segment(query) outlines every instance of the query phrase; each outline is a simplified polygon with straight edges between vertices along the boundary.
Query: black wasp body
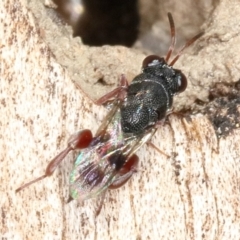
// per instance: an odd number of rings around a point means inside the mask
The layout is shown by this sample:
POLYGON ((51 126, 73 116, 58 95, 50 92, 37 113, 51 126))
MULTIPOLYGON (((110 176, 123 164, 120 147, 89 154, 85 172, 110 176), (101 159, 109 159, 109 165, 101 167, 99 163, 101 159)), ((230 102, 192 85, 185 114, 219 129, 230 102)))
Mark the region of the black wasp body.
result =
POLYGON ((151 127, 155 126, 157 122, 161 120, 165 117, 167 112, 171 109, 173 101, 173 96, 186 88, 186 79, 180 70, 174 69, 166 63, 164 59, 154 55, 146 58, 143 64, 142 73, 135 77, 127 90, 127 95, 121 108, 121 115, 122 117, 121 122, 123 131, 127 133, 133 133, 137 134, 142 133, 151 127))
POLYGON ((203 34, 201 33, 189 40, 169 64, 168 61, 174 48, 175 42, 175 29, 173 19, 169 12, 168 17, 170 22, 172 41, 165 59, 155 55, 151 55, 145 58, 142 65, 142 73, 135 77, 129 87, 127 80, 123 75, 120 79, 120 85, 115 89, 98 100, 96 103, 101 104, 108 103, 111 109, 103 121, 94 137, 90 130, 83 130, 71 136, 68 142, 68 146, 49 163, 46 169, 45 174, 30 182, 25 184, 16 190, 17 192, 34 183, 52 175, 56 168, 70 151, 80 149, 81 151, 76 160, 70 178, 70 200, 75 199, 85 200, 105 193, 107 189, 114 189, 120 187, 128 181, 136 170, 138 162, 138 158, 135 153, 142 145, 149 141, 156 131, 159 125, 158 122, 164 119, 171 109, 173 102, 173 96, 185 90, 187 83, 186 77, 181 71, 172 67, 179 57, 185 48, 191 44, 203 34))

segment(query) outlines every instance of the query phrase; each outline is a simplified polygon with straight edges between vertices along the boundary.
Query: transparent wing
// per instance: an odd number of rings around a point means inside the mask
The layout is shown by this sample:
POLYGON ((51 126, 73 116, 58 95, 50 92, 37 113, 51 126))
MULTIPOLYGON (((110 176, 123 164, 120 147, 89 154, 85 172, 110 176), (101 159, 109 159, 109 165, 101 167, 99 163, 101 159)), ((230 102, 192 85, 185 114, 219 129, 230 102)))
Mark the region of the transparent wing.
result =
MULTIPOLYGON (((124 177, 119 176, 119 172, 130 156, 136 152, 138 148, 142 146, 153 134, 153 132, 139 136, 123 133, 121 127, 120 109, 118 105, 114 106, 103 122, 98 131, 90 146, 82 151, 76 160, 73 170, 70 176, 70 194, 72 198, 83 200, 97 196, 103 192, 113 183, 124 177)), ((128 175, 124 176, 128 178, 128 175)))
POLYGON ((109 164, 107 156, 101 157, 98 152, 102 148, 99 146, 95 147, 89 148, 81 152, 76 161, 72 172, 70 178, 70 193, 73 198, 78 198, 81 200, 83 200, 94 197, 98 195, 103 191, 113 182, 116 172, 113 166, 109 164))

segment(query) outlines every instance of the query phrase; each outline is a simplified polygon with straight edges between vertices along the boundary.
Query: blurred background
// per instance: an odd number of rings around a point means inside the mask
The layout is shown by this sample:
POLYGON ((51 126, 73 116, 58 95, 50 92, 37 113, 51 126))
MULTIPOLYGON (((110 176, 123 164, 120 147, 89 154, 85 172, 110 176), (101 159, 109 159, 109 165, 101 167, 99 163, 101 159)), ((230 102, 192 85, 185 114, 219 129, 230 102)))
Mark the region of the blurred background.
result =
POLYGON ((52 0, 56 5, 56 11, 61 18, 73 27, 73 36, 80 36, 84 44, 91 46, 114 45, 120 45, 130 47, 142 48, 160 55, 164 54, 168 48, 170 39, 170 34, 165 34, 170 31, 167 18, 167 12, 171 12, 175 22, 178 40, 177 45, 181 45, 188 39, 200 31, 200 27, 207 17, 208 18, 214 8, 217 4, 219 0, 201 1, 197 1, 185 0, 183 3, 175 0, 170 1, 162 0, 152 0, 150 1, 138 0, 52 0))

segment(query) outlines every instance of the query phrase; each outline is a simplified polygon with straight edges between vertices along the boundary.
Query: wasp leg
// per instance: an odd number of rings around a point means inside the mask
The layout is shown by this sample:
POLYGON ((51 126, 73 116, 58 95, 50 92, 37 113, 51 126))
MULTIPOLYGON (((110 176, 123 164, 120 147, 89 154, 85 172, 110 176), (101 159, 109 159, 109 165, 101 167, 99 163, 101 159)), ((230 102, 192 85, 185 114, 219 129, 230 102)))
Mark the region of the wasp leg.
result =
POLYGON ((83 149, 87 147, 88 147, 92 140, 93 139, 92 134, 90 130, 86 129, 86 130, 81 131, 71 136, 68 141, 68 146, 60 153, 54 158, 51 160, 47 167, 45 171, 45 174, 23 185, 17 189, 16 188, 16 192, 18 192, 34 183, 39 181, 43 179, 52 175, 55 170, 58 166, 63 160, 70 151, 77 149, 83 149))
POLYGON ((128 87, 128 82, 125 76, 126 75, 121 75, 121 76, 119 80, 119 85, 118 87, 114 89, 110 92, 106 94, 96 101, 95 100, 95 104, 100 105, 102 105, 108 102, 111 102, 112 98, 113 98, 117 96, 118 99, 123 100, 126 94, 126 91, 128 87))
MULTIPOLYGON (((134 154, 133 156, 129 158, 129 159, 119 171, 116 180, 107 188, 112 189, 116 189, 122 186, 130 179, 134 172, 136 172, 137 167, 139 160, 138 156, 134 154)), ((96 217, 100 214, 104 201, 106 195, 106 191, 105 191, 101 194, 100 199, 99 203, 98 201, 98 206, 96 210, 96 217)))
POLYGON ((95 217, 97 217, 100 213, 102 209, 104 202, 106 194, 107 191, 104 191, 103 193, 102 191, 99 202, 97 202, 97 205, 95 211, 96 209, 95 213, 95 217))
POLYGON ((187 114, 186 114, 183 112, 176 112, 173 110, 169 112, 167 116, 167 120, 169 123, 168 117, 172 115, 176 115, 174 116, 181 118, 185 118, 189 115, 187 114))
POLYGON ((119 171, 117 175, 117 177, 115 181, 107 188, 112 189, 116 189, 122 186, 130 179, 133 174, 133 173, 137 171, 137 167, 139 160, 138 156, 134 154, 129 159, 119 171))
POLYGON ((147 142, 146 144, 151 147, 156 151, 161 154, 166 156, 166 157, 170 158, 170 156, 159 149, 156 145, 151 142, 147 142))

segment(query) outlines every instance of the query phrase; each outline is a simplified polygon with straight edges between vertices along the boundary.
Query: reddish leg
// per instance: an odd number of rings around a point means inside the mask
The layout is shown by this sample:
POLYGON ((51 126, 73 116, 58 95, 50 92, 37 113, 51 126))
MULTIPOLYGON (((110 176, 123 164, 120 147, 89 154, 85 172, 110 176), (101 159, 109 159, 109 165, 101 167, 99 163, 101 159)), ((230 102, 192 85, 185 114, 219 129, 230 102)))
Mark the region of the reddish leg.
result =
POLYGON ((139 160, 138 156, 134 154, 134 155, 129 158, 129 159, 121 169, 118 174, 119 175, 115 181, 107 188, 111 189, 115 189, 118 188, 122 186, 130 179, 134 172, 136 172, 137 167, 139 160))
POLYGON ((16 188, 16 192, 18 192, 34 183, 39 181, 43 179, 52 175, 55 170, 58 166, 63 160, 70 151, 78 149, 83 149, 87 147, 88 147, 92 140, 93 139, 92 134, 90 130, 86 129, 86 130, 81 131, 71 136, 68 141, 68 146, 60 153, 54 158, 51 161, 48 165, 45 171, 45 174, 23 185, 17 189, 16 188))
POLYGON ((123 75, 122 74, 119 80, 119 86, 110 92, 106 94, 96 101, 95 104, 100 105, 104 104, 104 103, 108 102, 113 98, 117 96, 118 99, 123 100, 125 96, 126 92, 126 90, 128 87, 128 83, 126 77, 123 75))
MULTIPOLYGON (((119 176, 117 178, 108 188, 110 189, 114 189, 118 188, 122 186, 130 179, 132 175, 136 170, 139 160, 138 156, 134 154, 125 164, 122 168, 118 173, 119 176)), ((98 206, 96 210, 96 217, 100 214, 104 201, 106 193, 106 191, 102 193, 98 206)))

